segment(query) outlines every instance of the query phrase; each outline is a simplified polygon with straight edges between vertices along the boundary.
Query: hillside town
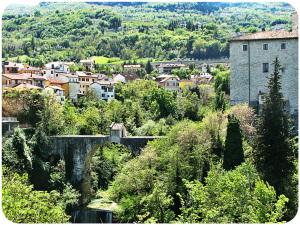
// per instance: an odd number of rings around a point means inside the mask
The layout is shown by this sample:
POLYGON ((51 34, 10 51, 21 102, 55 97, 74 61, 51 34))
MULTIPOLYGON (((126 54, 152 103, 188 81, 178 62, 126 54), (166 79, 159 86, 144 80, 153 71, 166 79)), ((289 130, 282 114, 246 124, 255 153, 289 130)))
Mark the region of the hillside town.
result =
MULTIPOLYGON (((71 72, 69 66, 75 63, 71 62, 50 62, 41 67, 33 67, 25 64, 12 62, 2 62, 2 87, 4 91, 8 88, 17 89, 35 89, 50 93, 54 93, 59 101, 63 103, 67 98, 74 102, 75 102, 89 91, 94 91, 99 99, 106 100, 114 99, 115 95, 115 91, 114 87, 116 83, 125 83, 140 79, 137 74, 138 70, 142 69, 141 64, 129 65, 123 65, 123 74, 112 74, 111 76, 103 74, 93 73, 95 62, 92 60, 81 60, 80 62, 86 70, 71 72)), ((176 76, 171 74, 172 69, 185 68, 189 66, 187 64, 171 63, 161 63, 155 66, 159 72, 158 76, 152 79, 160 86, 171 91, 180 91, 183 87, 190 86, 195 86, 201 84, 209 84, 213 82, 213 77, 207 70, 207 66, 209 66, 211 70, 216 66, 221 64, 208 64, 204 63, 198 66, 201 70, 201 73, 192 75, 190 79, 186 80, 186 79, 181 80, 176 76)), ((223 63, 226 67, 228 67, 228 63, 223 63)))

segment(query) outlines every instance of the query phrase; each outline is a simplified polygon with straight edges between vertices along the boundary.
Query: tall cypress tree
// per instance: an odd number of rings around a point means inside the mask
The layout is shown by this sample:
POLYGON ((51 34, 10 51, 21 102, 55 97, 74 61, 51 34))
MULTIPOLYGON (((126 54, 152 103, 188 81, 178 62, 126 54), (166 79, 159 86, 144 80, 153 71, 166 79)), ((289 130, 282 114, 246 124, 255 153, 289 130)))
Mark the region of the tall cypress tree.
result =
POLYGON ((227 133, 226 137, 224 154, 223 161, 223 165, 224 169, 229 170, 233 169, 244 161, 244 155, 242 143, 242 136, 239 123, 239 120, 232 115, 229 115, 228 118, 227 133))
POLYGON ((265 101, 259 121, 257 132, 257 138, 254 150, 255 163, 258 170, 266 181, 275 188, 278 194, 285 193, 286 178, 291 177, 293 170, 293 150, 291 143, 290 125, 288 115, 284 109, 284 103, 283 96, 281 92, 281 81, 280 83, 281 76, 279 72, 281 66, 277 57, 276 58, 273 64, 274 64, 274 72, 269 76, 267 85, 268 91, 265 97, 265 101))

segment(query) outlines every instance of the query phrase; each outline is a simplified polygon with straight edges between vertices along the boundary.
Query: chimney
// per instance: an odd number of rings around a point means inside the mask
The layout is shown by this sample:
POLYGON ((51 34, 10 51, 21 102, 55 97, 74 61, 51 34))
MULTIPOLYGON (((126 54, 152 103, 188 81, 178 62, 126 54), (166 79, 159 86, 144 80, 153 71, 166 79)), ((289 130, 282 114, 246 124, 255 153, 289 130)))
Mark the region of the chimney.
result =
POLYGON ((296 11, 292 13, 292 31, 298 32, 298 16, 296 11))

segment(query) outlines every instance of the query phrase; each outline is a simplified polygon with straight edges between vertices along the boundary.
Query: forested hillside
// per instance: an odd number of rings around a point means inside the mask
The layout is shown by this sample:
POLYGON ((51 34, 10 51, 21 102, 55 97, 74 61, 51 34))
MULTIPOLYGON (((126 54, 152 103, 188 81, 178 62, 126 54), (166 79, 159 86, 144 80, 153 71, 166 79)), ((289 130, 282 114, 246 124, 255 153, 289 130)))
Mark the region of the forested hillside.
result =
POLYGON ((161 4, 157 3, 80 3, 67 4, 59 3, 41 3, 34 7, 12 6, 7 8, 3 15, 3 53, 2 58, 26 62, 37 66, 49 61, 56 60, 76 61, 93 56, 119 57, 124 60, 131 60, 145 58, 160 60, 169 60, 179 58, 201 59, 227 57, 229 56, 229 48, 228 39, 240 33, 282 28, 291 29, 290 13, 294 10, 288 4, 278 3, 178 3, 161 4))

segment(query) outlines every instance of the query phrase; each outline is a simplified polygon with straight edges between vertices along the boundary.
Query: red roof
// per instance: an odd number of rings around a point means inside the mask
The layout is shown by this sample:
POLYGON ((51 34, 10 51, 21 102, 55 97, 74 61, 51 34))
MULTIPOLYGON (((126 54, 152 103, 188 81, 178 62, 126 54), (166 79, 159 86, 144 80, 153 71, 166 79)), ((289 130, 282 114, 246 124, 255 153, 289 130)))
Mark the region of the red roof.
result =
POLYGON ((29 76, 28 74, 2 74, 2 76, 6 77, 12 80, 26 80, 30 77, 29 76))
POLYGON ((49 82, 53 84, 62 84, 69 83, 67 81, 57 80, 59 79, 48 78, 49 82))
POLYGON ((44 80, 48 79, 42 76, 29 73, 23 73, 21 74, 17 73, 15 74, 2 74, 2 76, 4 76, 12 80, 21 80, 36 79, 44 80))

